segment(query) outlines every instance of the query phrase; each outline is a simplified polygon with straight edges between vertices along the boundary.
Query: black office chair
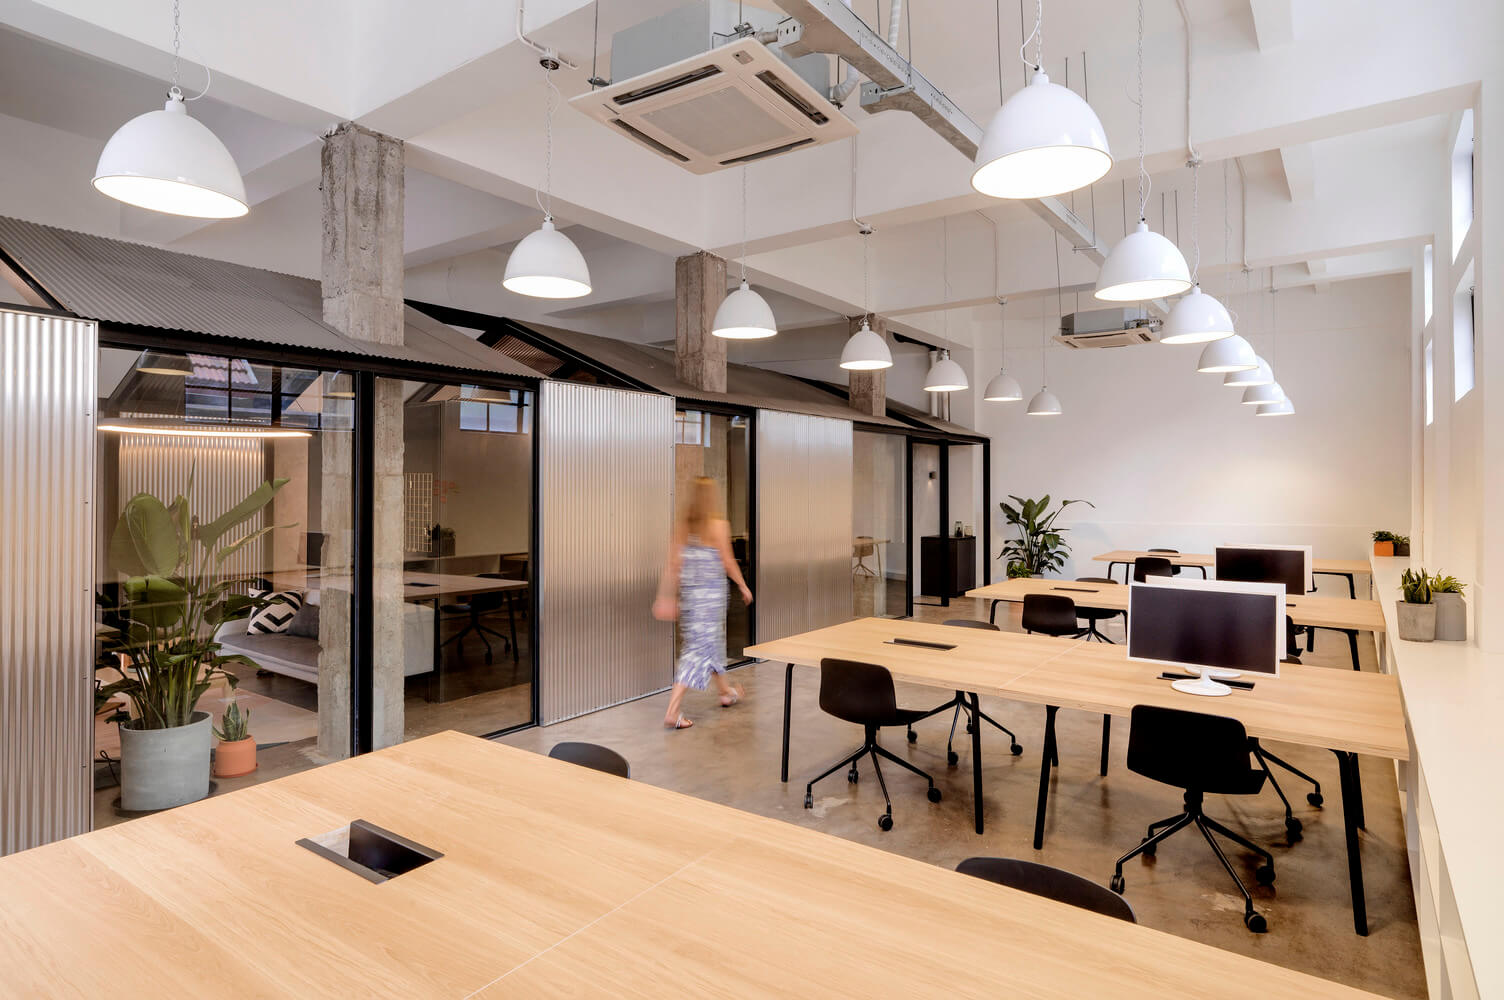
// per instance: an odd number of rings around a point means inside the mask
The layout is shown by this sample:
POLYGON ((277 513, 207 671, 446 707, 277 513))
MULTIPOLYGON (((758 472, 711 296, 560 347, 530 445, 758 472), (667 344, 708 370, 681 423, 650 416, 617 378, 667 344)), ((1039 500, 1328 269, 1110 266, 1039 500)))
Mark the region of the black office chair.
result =
MULTIPOLYGON (((493 651, 487 636, 495 637, 502 642, 504 651, 511 650, 515 663, 518 659, 515 617, 510 591, 494 591, 473 594, 467 602, 440 605, 440 609, 443 614, 468 616, 469 620, 462 630, 444 641, 442 646, 454 642, 463 658, 463 638, 472 632, 479 636, 486 648, 485 663, 489 665, 493 662, 493 651), (482 624, 482 616, 503 610, 507 611, 511 629, 511 638, 482 624)), ((501 573, 479 573, 477 577, 491 579, 513 579, 501 573)))
POLYGON ((876 742, 879 728, 910 725, 931 713, 924 710, 899 709, 896 704, 896 695, 891 673, 883 666, 840 659, 826 658, 821 661, 819 704, 822 711, 842 720, 864 726, 864 743, 858 748, 807 783, 804 808, 813 808, 813 785, 841 768, 849 766, 847 782, 856 783, 859 777, 856 764, 864 756, 870 756, 885 800, 886 811, 878 820, 878 827, 885 832, 893 826, 891 801, 880 769, 879 756, 927 780, 929 802, 940 802, 941 793, 927 773, 888 751, 876 742))
MULTIPOLYGON (((1146 551, 1153 553, 1163 553, 1171 555, 1179 555, 1179 549, 1156 547, 1149 547, 1146 551)), ((1181 574, 1181 567, 1172 563, 1170 575, 1177 576, 1181 574)))
MULTIPOLYGON (((1313 790, 1306 795, 1307 800, 1312 806, 1320 808, 1324 801, 1318 780, 1261 746, 1258 738, 1250 738, 1253 754, 1267 775, 1269 782, 1284 805, 1287 840, 1292 845, 1303 837, 1303 822, 1294 816, 1290 802, 1269 766, 1271 762, 1313 785, 1313 790)), ((1299 658, 1287 657, 1281 661, 1287 664, 1300 664, 1299 658)))
POLYGON ((1161 557, 1142 557, 1135 557, 1132 574, 1132 581, 1141 583, 1151 576, 1172 576, 1175 568, 1168 559, 1161 557))
MULTIPOLYGON (((1062 637, 1080 638, 1087 633, 1078 626, 1077 618, 1079 611, 1072 599, 1060 595, 1042 594, 1030 594, 1025 596, 1022 613, 1022 625, 1026 632, 1062 637)), ((1100 759, 1100 774, 1106 777, 1110 744, 1111 716, 1104 713, 1100 759)), ((1058 758, 1053 763, 1058 765, 1058 758)))
POLYGON ((623 778, 630 778, 630 766, 627 760, 615 751, 599 745, 582 742, 561 742, 553 747, 547 756, 623 778))
POLYGON ((963 860, 955 871, 1128 922, 1136 922, 1134 911, 1125 899, 1117 893, 1070 872, 1026 860, 985 857, 974 857, 963 860))
MULTIPOLYGON (((1076 612, 1078 617, 1087 621, 1088 627, 1084 634, 1085 638, 1111 644, 1114 642, 1097 628, 1097 622, 1111 619, 1121 615, 1126 619, 1127 612, 1122 610, 1084 607, 1078 607, 1076 612)), ((1076 577, 1076 582, 1107 584, 1116 584, 1113 579, 1101 577, 1076 577)))
MULTIPOLYGON (((946 708, 954 706, 954 713, 947 745, 947 763, 953 766, 959 762, 959 756, 953 749, 954 732, 963 711, 968 719, 964 732, 971 734, 974 725, 969 700, 965 692, 958 690, 952 700, 931 710, 928 715, 940 714, 946 708)), ((1007 735, 1010 740, 1010 750, 1013 755, 1020 755, 1023 749, 1013 732, 984 712, 980 712, 982 719, 1007 735)), ((971 628, 993 631, 1002 631, 995 624, 968 619, 951 619, 943 622, 946 626, 971 628)), ((912 743, 918 740, 911 723, 907 729, 907 740, 912 743)))
POLYGON ((1212 835, 1217 832, 1264 859, 1254 874, 1259 884, 1270 885, 1275 879, 1272 854, 1203 813, 1204 794, 1255 795, 1262 790, 1268 772, 1249 763, 1254 746, 1240 720, 1184 710, 1138 705, 1132 709, 1127 763, 1129 769, 1150 779, 1184 789, 1184 812, 1150 824, 1142 842, 1118 860, 1110 885, 1114 892, 1124 892, 1123 864, 1141 854, 1153 857, 1158 844, 1179 830, 1194 823, 1240 891, 1245 901, 1245 925, 1255 933, 1267 930, 1266 919, 1254 909, 1251 895, 1212 835))

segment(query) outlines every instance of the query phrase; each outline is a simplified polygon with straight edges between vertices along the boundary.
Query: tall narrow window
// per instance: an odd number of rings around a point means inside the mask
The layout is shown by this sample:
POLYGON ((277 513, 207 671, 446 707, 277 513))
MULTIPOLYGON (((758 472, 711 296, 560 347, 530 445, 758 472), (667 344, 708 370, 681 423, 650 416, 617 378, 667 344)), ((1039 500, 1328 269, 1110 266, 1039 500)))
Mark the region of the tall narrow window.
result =
POLYGON ((1434 245, 1428 245, 1424 248, 1423 263, 1423 282, 1424 314, 1423 325, 1430 323, 1433 315, 1434 297, 1434 245))
POLYGON ((1434 419, 1434 344, 1428 340, 1424 347, 1423 379, 1424 413, 1425 426, 1432 426, 1434 419))
POLYGON ((1470 263, 1454 296, 1453 311, 1453 360, 1454 364, 1453 395, 1454 401, 1462 399, 1475 385, 1475 348, 1473 267, 1470 263))
POLYGON ((1472 224, 1474 213, 1473 195, 1474 191, 1474 125, 1472 109, 1464 111, 1452 154, 1451 201, 1452 211, 1452 256, 1455 261, 1472 224))

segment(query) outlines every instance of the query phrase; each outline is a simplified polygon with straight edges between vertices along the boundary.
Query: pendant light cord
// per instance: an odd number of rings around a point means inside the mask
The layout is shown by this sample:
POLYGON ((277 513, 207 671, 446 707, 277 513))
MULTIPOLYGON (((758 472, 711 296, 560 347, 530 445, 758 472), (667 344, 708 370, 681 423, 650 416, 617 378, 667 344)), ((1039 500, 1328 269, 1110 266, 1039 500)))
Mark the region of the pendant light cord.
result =
POLYGON ((747 196, 748 184, 747 173, 748 169, 745 163, 742 168, 741 187, 742 242, 740 263, 741 283, 746 284, 746 263, 748 240, 747 196))
POLYGON ((1042 71, 1042 41, 1043 37, 1042 24, 1042 14, 1043 0, 1036 0, 1036 20, 1032 32, 1024 38, 1019 48, 1020 59, 1027 66, 1032 66, 1036 72, 1042 71), (1035 42, 1035 58, 1031 61, 1027 55, 1027 47, 1031 41, 1035 42))
POLYGON ((1223 159, 1223 187, 1224 227, 1224 265, 1227 269, 1226 286, 1226 297, 1231 300, 1232 292, 1232 282, 1230 264, 1230 239, 1231 229, 1230 225, 1229 194, 1230 179, 1228 168, 1228 161, 1223 159))
POLYGON ((1146 207, 1149 193, 1152 189, 1152 180, 1145 169, 1144 92, 1143 53, 1144 29, 1144 0, 1138 0, 1137 13, 1138 26, 1137 47, 1137 74, 1138 96, 1137 102, 1138 160, 1139 213, 1141 222, 1146 222, 1146 207))
MULTIPOLYGON (((1059 232, 1052 228, 1052 248, 1055 260, 1055 266, 1057 274, 1057 312, 1059 320, 1063 320, 1063 298, 1060 257, 1059 250, 1059 232)), ((1045 357, 1047 357, 1047 336, 1042 349, 1045 357)), ((1047 384, 1047 365, 1044 369, 1047 384)))
POLYGON ((212 85, 212 71, 207 62, 203 64, 206 75, 206 81, 203 90, 193 97, 185 97, 180 87, 181 39, 180 14, 180 0, 174 0, 172 11, 173 26, 172 45, 172 80, 169 92, 169 97, 176 100, 187 102, 198 100, 205 96, 212 85))
POLYGON ((1272 265, 1270 271, 1270 299, 1271 321, 1271 349, 1270 366, 1272 370, 1277 362, 1278 319, 1277 308, 1277 289, 1273 287, 1272 265))
POLYGON ((547 222, 552 222, 551 201, 552 128, 553 115, 560 93, 552 81, 551 74, 553 68, 550 64, 551 60, 545 58, 541 63, 547 88, 545 120, 545 169, 544 184, 541 190, 535 188, 535 199, 547 222))
POLYGON ((999 99, 1001 105, 1005 101, 1003 78, 1003 49, 1001 27, 1001 0, 995 0, 995 23, 997 63, 996 63, 999 99))
POLYGON ((1193 263, 1191 271, 1193 286, 1199 286, 1199 267, 1201 260, 1201 254, 1199 244, 1199 174, 1200 160, 1195 158, 1192 162, 1193 180, 1192 215, 1193 263))

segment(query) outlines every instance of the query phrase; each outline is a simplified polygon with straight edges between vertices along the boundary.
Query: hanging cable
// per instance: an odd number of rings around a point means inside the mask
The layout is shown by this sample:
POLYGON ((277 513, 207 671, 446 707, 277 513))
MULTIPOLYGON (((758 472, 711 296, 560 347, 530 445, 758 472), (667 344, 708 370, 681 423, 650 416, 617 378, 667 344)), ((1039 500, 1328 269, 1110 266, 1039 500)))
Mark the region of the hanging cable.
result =
POLYGON ((1001 0, 995 0, 995 22, 998 90, 1000 104, 1005 101, 1003 78, 1003 56, 1001 26, 1001 0))
POLYGON ((544 59, 539 61, 544 71, 545 84, 548 92, 546 96, 545 160, 544 184, 541 191, 535 188, 535 199, 547 222, 552 220, 551 205, 552 124, 556 101, 561 94, 551 80, 551 73, 556 67, 552 59, 544 59))
POLYGON ((742 225, 742 243, 740 261, 740 275, 742 283, 746 283, 746 262, 748 242, 748 213, 747 209, 748 201, 748 168, 744 163, 741 173, 741 203, 742 225))
POLYGON ((1043 0, 1036 0, 1036 21, 1032 32, 1022 42, 1019 49, 1020 59, 1028 66, 1032 66, 1036 73, 1042 69, 1042 10, 1043 0), (1026 49, 1031 41, 1036 42, 1036 51, 1034 60, 1028 60, 1026 49))
POLYGON ((1144 27, 1144 0, 1138 0, 1137 11, 1138 30, 1137 41, 1137 112, 1139 209, 1140 221, 1146 223, 1146 211, 1147 199, 1152 188, 1152 181, 1147 172, 1145 165, 1144 94, 1143 55, 1144 27))
POLYGON ((1200 160, 1192 160, 1193 195, 1192 200, 1192 228, 1193 250, 1193 263, 1191 271, 1193 286, 1199 284, 1199 266, 1201 258, 1199 243, 1199 174, 1200 160))

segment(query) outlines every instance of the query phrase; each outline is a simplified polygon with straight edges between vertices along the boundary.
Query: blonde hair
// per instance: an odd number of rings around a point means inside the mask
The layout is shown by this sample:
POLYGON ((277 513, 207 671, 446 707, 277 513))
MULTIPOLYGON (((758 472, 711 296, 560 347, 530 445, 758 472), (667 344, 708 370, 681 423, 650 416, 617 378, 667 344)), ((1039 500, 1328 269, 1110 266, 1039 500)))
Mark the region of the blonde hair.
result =
POLYGON ((720 492, 716 481, 709 477, 701 476, 694 479, 685 502, 682 507, 681 526, 685 534, 703 536, 706 532, 710 523, 721 518, 720 507, 720 492))

